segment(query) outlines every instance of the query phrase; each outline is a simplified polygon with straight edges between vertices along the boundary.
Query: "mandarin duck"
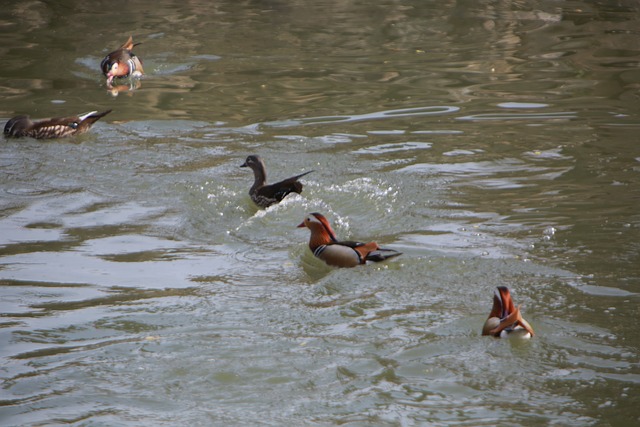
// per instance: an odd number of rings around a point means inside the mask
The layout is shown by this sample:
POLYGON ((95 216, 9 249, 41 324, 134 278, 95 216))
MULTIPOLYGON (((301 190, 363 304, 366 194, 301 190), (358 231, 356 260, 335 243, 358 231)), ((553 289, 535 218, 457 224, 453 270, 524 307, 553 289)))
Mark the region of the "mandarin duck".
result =
POLYGON ((280 202, 289 194, 293 192, 300 194, 304 185, 297 180, 301 177, 314 171, 309 171, 286 179, 273 184, 267 184, 267 178, 265 164, 259 155, 249 155, 240 167, 249 167, 253 170, 254 176, 254 183, 250 189, 249 194, 253 202, 260 207, 264 208, 280 202))
POLYGON ((17 116, 9 120, 4 127, 4 135, 12 137, 30 137, 38 139, 43 139, 58 138, 82 134, 89 130, 94 123, 104 116, 110 113, 111 109, 100 113, 93 111, 76 116, 62 117, 32 121, 29 116, 25 115, 17 116))
POLYGON ((371 242, 365 243, 353 241, 338 241, 336 236, 327 219, 322 215, 318 213, 311 213, 306 216, 301 224, 298 225, 299 228, 306 227, 311 231, 309 243, 309 247, 313 254, 330 266, 343 267, 352 267, 364 264, 368 261, 379 262, 402 254, 396 250, 382 248, 375 242, 371 242))
POLYGON ((107 85, 110 86, 114 78, 134 76, 132 77, 140 77, 144 72, 142 66, 142 62, 132 51, 133 48, 141 43, 133 43, 132 36, 130 36, 128 40, 118 49, 109 53, 101 62, 100 66, 102 71, 107 78, 107 85))
POLYGON ((494 293, 493 306, 488 318, 483 326, 482 335, 489 335, 502 338, 517 336, 523 338, 530 338, 535 334, 530 324, 521 316, 520 307, 516 307, 512 301, 509 289, 504 286, 498 286, 494 293))

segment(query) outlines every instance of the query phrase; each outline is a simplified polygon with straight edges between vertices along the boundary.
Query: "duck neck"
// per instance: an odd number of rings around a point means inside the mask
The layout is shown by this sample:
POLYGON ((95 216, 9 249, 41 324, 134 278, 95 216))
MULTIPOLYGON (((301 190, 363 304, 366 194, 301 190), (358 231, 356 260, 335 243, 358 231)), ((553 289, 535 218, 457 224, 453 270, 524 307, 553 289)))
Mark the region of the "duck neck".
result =
POLYGON ((312 230, 310 237, 309 244, 310 250, 314 251, 321 246, 331 244, 332 240, 328 234, 323 230, 312 230))
POLYGON ((253 168, 254 176, 254 183, 251 189, 252 190, 254 190, 266 185, 266 172, 263 167, 259 167, 253 168))

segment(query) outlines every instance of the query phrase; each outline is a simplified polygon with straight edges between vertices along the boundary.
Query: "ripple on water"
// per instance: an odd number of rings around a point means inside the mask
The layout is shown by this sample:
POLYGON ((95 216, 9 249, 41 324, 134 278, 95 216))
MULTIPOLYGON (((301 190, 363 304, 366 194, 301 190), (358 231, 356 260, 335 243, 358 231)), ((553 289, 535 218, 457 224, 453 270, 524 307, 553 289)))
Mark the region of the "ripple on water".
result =
POLYGON ((266 122, 262 124, 263 126, 276 127, 291 127, 307 125, 346 123, 370 120, 389 119, 393 118, 410 117, 427 116, 449 114, 459 111, 460 107, 448 106, 426 106, 421 107, 398 109, 378 111, 370 113, 340 116, 341 115, 329 116, 313 117, 280 121, 266 122))
POLYGON ((391 143, 381 144, 373 146, 362 148, 354 151, 355 154, 381 154, 399 152, 417 150, 423 150, 430 149, 433 144, 428 142, 406 141, 408 142, 396 143, 391 143))
MULTIPOLYGON (((508 158, 495 161, 460 162, 446 163, 417 163, 406 166, 397 172, 419 175, 448 176, 453 177, 464 184, 493 189, 515 189, 537 185, 535 180, 553 180, 572 170, 572 166, 551 166, 547 164, 534 165, 515 158, 508 158)), ((453 157, 458 157, 458 153, 453 157)))

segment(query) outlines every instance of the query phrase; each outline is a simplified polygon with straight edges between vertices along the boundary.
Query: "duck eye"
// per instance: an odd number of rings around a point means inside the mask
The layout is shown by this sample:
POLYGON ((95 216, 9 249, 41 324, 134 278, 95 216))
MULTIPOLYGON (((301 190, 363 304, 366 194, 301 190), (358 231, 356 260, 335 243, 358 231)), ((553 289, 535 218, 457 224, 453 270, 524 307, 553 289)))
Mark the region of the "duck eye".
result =
POLYGON ((77 129, 79 125, 77 122, 72 122, 67 125, 73 129, 77 129))

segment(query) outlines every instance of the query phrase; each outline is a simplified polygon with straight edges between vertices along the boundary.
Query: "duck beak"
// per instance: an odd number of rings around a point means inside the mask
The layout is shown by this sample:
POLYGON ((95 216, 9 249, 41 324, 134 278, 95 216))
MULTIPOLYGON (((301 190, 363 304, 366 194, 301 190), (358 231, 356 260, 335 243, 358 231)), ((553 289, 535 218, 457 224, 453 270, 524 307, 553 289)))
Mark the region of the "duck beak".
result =
POLYGON ((304 221, 300 223, 297 227, 298 228, 302 228, 306 227, 306 225, 304 221))
POLYGON ((241 167, 248 167, 247 163, 245 162, 241 165, 239 166, 241 167))

